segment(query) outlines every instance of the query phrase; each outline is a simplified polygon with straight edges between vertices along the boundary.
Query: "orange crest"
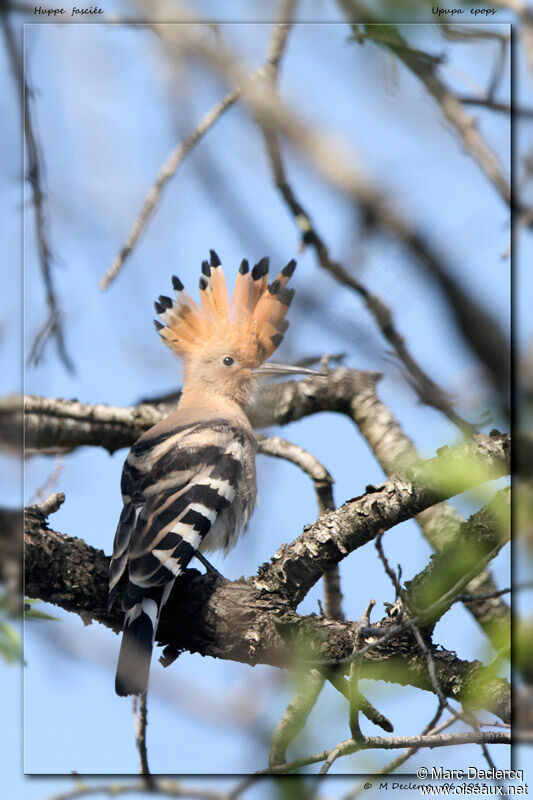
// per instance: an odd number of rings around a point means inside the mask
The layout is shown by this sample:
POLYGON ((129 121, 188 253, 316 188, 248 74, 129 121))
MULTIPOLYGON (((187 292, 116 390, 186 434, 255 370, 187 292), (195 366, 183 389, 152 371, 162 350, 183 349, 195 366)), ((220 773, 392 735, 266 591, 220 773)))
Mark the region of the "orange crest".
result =
POLYGON ((250 270, 246 259, 241 264, 230 303, 226 282, 220 261, 216 253, 210 250, 210 263, 203 261, 200 282, 201 307, 196 304, 177 277, 172 278, 175 300, 161 295, 154 305, 161 322, 155 321, 156 328, 163 340, 176 354, 185 359, 189 356, 213 345, 227 344, 228 348, 238 348, 250 367, 257 367, 270 357, 279 345, 289 324, 285 317, 293 297, 295 290, 285 288, 297 264, 292 259, 278 275, 272 283, 268 285, 269 258, 263 258, 250 270))

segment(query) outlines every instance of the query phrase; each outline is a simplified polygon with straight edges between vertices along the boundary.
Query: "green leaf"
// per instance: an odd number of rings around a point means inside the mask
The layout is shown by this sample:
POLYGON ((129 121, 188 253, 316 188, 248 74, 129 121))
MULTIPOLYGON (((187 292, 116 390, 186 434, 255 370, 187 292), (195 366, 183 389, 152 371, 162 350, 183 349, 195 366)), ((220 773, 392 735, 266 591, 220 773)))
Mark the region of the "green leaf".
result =
POLYGON ((20 635, 19 634, 14 627, 4 622, 0 621, 0 656, 2 656, 7 663, 14 663, 22 660, 22 651, 20 635))
POLYGON ((24 616, 25 620, 40 620, 59 621, 57 617, 51 615, 36 608, 29 607, 41 601, 33 599, 25 599, 25 609, 24 616))

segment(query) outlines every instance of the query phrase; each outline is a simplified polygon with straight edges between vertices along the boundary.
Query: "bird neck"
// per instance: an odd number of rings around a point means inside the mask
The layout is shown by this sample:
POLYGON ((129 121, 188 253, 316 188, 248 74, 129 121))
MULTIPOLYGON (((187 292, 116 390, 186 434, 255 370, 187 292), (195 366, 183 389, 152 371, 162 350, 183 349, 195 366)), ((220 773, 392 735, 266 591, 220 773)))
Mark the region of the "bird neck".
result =
POLYGON ((195 385, 190 387, 185 383, 179 403, 178 409, 185 412, 201 408, 207 410, 225 418, 236 418, 240 420, 242 424, 249 426, 248 419, 243 409, 242 404, 233 398, 219 393, 204 387, 201 392, 195 385))

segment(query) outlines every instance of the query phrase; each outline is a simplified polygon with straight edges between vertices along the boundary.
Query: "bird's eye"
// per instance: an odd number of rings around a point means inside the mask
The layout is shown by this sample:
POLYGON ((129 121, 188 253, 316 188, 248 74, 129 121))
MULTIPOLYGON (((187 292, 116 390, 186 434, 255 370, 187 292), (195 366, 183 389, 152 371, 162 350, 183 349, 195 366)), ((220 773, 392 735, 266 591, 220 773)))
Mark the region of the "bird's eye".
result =
POLYGON ((223 364, 226 366, 230 366, 234 364, 234 358, 230 356, 225 356, 223 359, 223 364))

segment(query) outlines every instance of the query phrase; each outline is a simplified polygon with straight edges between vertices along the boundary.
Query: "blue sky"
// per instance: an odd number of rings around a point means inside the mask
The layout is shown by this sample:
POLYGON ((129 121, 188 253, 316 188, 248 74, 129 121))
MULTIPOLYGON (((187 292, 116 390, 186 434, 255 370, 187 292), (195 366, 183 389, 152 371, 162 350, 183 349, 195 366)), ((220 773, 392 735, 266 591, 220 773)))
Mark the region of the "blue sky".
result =
MULTIPOLYGON (((132 26, 31 24, 25 28, 26 75, 35 92, 33 110, 46 167, 48 229, 56 261, 54 274, 76 375, 67 375, 50 346, 44 365, 26 370, 26 392, 120 405, 177 387, 180 367, 153 332, 153 299, 169 291, 171 274, 177 274, 195 294, 200 263, 212 246, 220 253, 230 284, 243 255, 254 261, 268 253, 275 269, 296 255, 299 234, 271 183, 261 140, 244 111, 234 107, 199 146, 164 192, 160 207, 117 281, 103 294, 97 284, 125 238, 155 174, 174 145, 222 95, 222 85, 191 65, 169 66, 151 32, 132 26)), ((501 258, 509 242, 508 211, 442 119, 441 113, 412 76, 375 46, 351 44, 344 25, 297 25, 282 70, 282 90, 309 121, 343 136, 370 174, 445 253, 462 284, 507 328, 509 324, 509 261, 501 258)), ((27 773, 127 773, 136 771, 130 704, 114 695, 113 676, 119 638, 95 625, 85 628, 77 617, 48 607, 59 621, 26 625, 24 685, 24 756, 27 773)), ((155 656, 152 663, 149 740, 153 772, 247 772, 264 766, 269 736, 293 690, 289 679, 266 667, 251 668, 188 655, 164 671, 155 656)), ((387 300, 418 361, 444 386, 455 393, 465 417, 473 417, 489 403, 478 367, 462 343, 441 295, 396 243, 382 236, 365 238, 354 210, 288 151, 287 171, 335 257, 359 266, 359 277, 387 300)), ((385 348, 362 304, 317 267, 312 251, 298 256, 291 326, 278 359, 291 361, 307 355, 344 351, 347 365, 385 372, 379 391, 425 456, 458 438, 455 429, 435 411, 421 406, 385 356, 385 348), (310 313, 298 299, 307 293, 321 300, 320 313, 310 313)), ((121 506, 119 483, 125 450, 111 456, 95 448, 85 448, 62 459, 34 458, 26 466, 25 501, 60 466, 56 487, 68 498, 51 525, 109 552, 121 506)), ((311 483, 290 464, 258 456, 260 503, 247 536, 225 561, 212 559, 229 579, 248 574, 317 516, 311 483)), ((383 476, 365 443, 347 420, 327 413, 274 431, 311 450, 333 472, 338 505, 383 476)), ((417 47, 448 56, 442 74, 459 92, 485 85, 495 55, 494 42, 449 44, 433 25, 405 26, 402 34, 417 47)), ((376 619, 394 594, 372 548, 367 546, 341 566, 346 614, 358 618, 371 596, 377 600, 376 619)), ((396 733, 416 733, 431 718, 436 704, 431 695, 389 684, 367 682, 368 697, 396 723, 396 733)), ((331 692, 324 695, 312 715, 309 736, 294 747, 294 754, 322 749, 348 736, 345 705, 331 692)), ((465 658, 491 659, 476 625, 462 608, 454 607, 438 625, 436 640, 465 658)), ((43 289, 36 260, 31 213, 26 214, 25 331, 27 348, 45 316, 43 289)), ((402 563, 406 580, 423 568, 431 551, 412 522, 389 532, 383 541, 391 564, 402 563)), ((252 66, 262 62, 270 25, 231 25, 222 32, 252 66)), ((507 117, 475 109, 480 129, 507 170, 511 150, 507 117)), ((20 252, 20 187, 12 167, 5 203, 13 223, 4 228, 14 252, 20 252)), ((4 348, 17 352, 20 287, 15 280, 6 293, 4 348)), ((338 763, 339 772, 372 770, 390 758, 380 753, 338 763)), ((19 483, 12 462, 2 459, 3 500, 12 504, 19 483)), ((17 147, 14 87, 6 85, 8 123, 0 135, 17 147)), ((475 748, 446 752, 448 765, 484 764, 475 748)), ((21 678, 1 663, 0 671, 13 686, 7 697, 16 715, 21 678)), ((508 552, 493 561, 493 571, 502 587, 509 582, 508 552)), ((24 796, 42 797, 54 784, 25 780, 24 796)), ((465 514, 484 501, 480 494, 456 503, 465 514)), ((302 614, 317 610, 317 586, 301 605, 302 614)), ((508 99, 510 80, 508 64, 497 97, 508 99)), ((498 766, 508 766, 507 751, 493 748, 498 766)), ((439 756, 422 754, 412 764, 440 763, 439 756)), ((19 383, 14 360, 8 371, 11 390, 19 383)), ((13 777, 13 793, 20 792, 20 778, 13 777)), ((530 241, 521 256, 531 255, 530 241)))

